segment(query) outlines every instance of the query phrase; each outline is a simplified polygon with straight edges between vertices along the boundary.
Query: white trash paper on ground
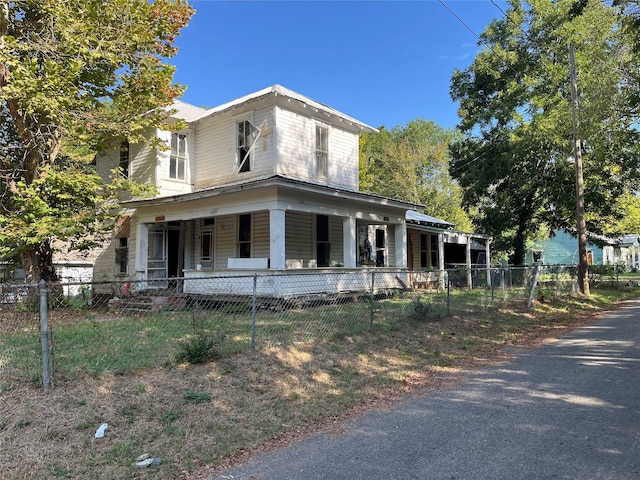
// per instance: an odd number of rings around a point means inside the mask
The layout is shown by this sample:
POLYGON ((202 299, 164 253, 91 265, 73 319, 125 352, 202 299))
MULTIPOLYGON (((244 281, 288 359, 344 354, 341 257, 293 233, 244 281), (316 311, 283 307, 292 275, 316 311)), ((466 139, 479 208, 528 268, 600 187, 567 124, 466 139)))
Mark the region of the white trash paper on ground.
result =
POLYGON ((105 430, 108 428, 108 424, 107 423, 103 423, 97 430, 95 434, 95 438, 100 438, 104 437, 105 430))

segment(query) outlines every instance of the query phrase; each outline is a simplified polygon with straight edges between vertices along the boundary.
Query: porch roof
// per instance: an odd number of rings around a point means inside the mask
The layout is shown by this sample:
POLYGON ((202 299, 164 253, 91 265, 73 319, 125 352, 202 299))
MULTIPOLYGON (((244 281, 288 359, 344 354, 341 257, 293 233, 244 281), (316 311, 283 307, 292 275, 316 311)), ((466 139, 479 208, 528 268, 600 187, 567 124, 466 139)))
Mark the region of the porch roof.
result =
POLYGON ((443 229, 450 229, 456 226, 455 224, 424 214, 418 212, 414 210, 410 210, 406 212, 406 220, 411 223, 420 225, 437 227, 443 229))
POLYGON ((622 246, 638 246, 640 243, 640 236, 637 234, 630 234, 628 235, 624 235, 618 239, 619 245, 622 246))
POLYGON ((440 233, 444 234, 446 243, 458 243, 453 239, 463 238, 467 238, 473 241, 476 239, 487 241, 492 241, 492 236, 484 234, 470 232, 466 232, 453 228, 455 224, 413 211, 407 211, 406 215, 407 221, 407 228, 434 233, 440 233))
POLYGON ((209 198, 234 193, 274 187, 327 196, 346 200, 374 205, 400 209, 406 211, 424 206, 373 194, 361 192, 287 177, 280 175, 270 175, 245 181, 206 188, 190 193, 158 197, 150 199, 139 199, 123 202, 128 208, 146 207, 180 203, 209 198))

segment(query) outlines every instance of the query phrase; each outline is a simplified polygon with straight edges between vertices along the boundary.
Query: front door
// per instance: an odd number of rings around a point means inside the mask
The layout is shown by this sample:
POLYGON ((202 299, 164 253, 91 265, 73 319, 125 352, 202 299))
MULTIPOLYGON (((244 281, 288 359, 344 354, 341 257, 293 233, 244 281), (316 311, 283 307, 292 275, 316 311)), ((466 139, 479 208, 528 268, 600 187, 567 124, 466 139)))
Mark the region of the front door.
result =
MULTIPOLYGON (((167 230, 163 224, 157 224, 149 227, 148 234, 148 249, 147 272, 147 277, 149 281, 158 280, 162 280, 167 278, 167 230)), ((163 286, 154 282, 152 285, 163 286)))
POLYGON ((147 276, 149 280, 158 280, 158 282, 154 282, 154 286, 167 286, 166 279, 178 277, 181 268, 180 255, 184 255, 184 248, 181 252, 180 237, 180 222, 170 222, 167 224, 156 224, 149 227, 148 234, 148 255, 147 276))

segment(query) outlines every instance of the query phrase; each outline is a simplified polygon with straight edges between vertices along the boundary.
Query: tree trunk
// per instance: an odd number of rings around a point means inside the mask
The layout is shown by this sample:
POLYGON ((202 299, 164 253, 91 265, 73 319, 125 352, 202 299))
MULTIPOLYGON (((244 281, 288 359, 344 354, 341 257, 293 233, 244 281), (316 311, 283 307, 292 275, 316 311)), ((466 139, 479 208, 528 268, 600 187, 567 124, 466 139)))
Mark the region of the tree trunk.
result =
POLYGON ((21 257, 23 268, 25 272, 25 282, 29 284, 34 284, 43 279, 48 282, 57 282, 59 279, 53 263, 53 248, 49 239, 35 248, 29 250, 24 252, 21 257))
POLYGON ((513 265, 520 266, 524 265, 526 252, 525 245, 525 237, 520 228, 514 240, 514 244, 513 265))

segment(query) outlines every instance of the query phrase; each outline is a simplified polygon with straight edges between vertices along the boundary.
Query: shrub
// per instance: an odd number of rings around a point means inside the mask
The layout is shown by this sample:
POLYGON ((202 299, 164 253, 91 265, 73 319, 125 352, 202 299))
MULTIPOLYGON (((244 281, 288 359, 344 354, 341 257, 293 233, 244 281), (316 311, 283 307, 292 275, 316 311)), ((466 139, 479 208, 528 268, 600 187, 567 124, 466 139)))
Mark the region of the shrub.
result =
POLYGON ((177 352, 175 358, 178 363, 189 363, 194 364, 203 363, 220 357, 218 348, 222 341, 222 337, 202 331, 188 337, 179 343, 177 352))

